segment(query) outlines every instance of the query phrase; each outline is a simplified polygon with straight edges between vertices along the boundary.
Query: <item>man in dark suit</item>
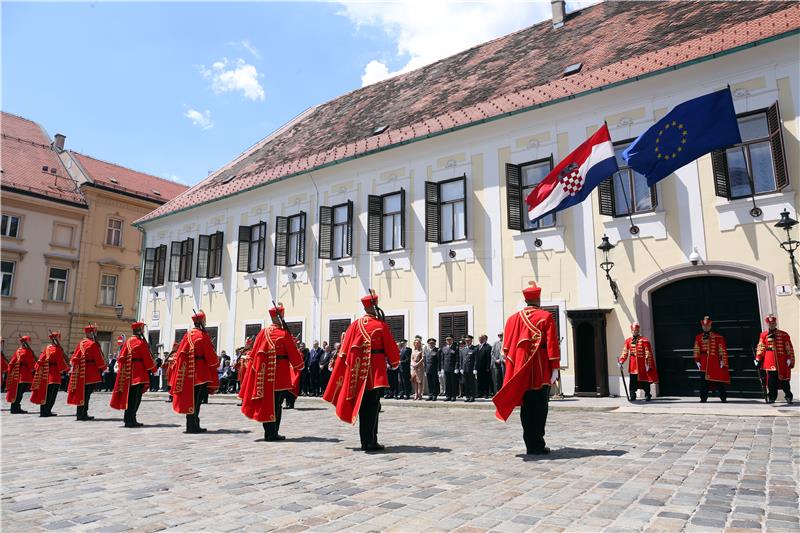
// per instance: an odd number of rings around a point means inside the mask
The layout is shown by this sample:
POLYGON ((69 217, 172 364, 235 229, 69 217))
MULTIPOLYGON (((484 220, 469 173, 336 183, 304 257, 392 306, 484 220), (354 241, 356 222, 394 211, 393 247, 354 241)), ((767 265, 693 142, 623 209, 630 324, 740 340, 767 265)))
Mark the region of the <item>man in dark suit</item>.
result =
POLYGON ((477 370, 477 374, 478 396, 488 399, 493 395, 492 384, 491 364, 492 352, 492 348, 488 343, 488 336, 484 334, 479 337, 478 355, 476 360, 477 370))
POLYGON ((465 345, 460 351, 462 373, 464 378, 464 395, 466 403, 474 402, 476 394, 477 364, 478 347, 473 344, 473 337, 469 334, 465 336, 465 345))
MULTIPOLYGON (((398 398, 398 399, 402 396, 400 392, 399 383, 399 364, 397 368, 392 368, 387 359, 387 370, 388 388, 385 392, 385 396, 387 399, 398 398)), ((399 351, 400 349, 401 343, 397 342, 399 351)))
POLYGON ((320 366, 320 387, 323 392, 326 390, 331 373, 329 366, 335 355, 338 348, 338 343, 333 347, 328 345, 327 341, 323 341, 323 355, 320 361, 319 368, 320 366))
POLYGON ((411 348, 407 346, 407 340, 403 339, 399 344, 400 352, 400 364, 398 372, 399 382, 399 388, 400 398, 406 400, 410 399, 411 393, 411 358, 412 352, 411 348))
POLYGON ((301 373, 300 385, 301 395, 305 395, 307 396, 311 394, 310 359, 311 355, 309 350, 304 343, 300 342, 298 348, 304 360, 304 367, 301 373))
POLYGON ((310 396, 320 396, 320 361, 322 360, 324 353, 318 341, 314 341, 309 356, 309 374, 310 396))
POLYGON ((440 350, 436 345, 436 340, 433 338, 429 338, 423 352, 424 369, 428 386, 428 396, 427 401, 436 401, 440 393, 439 386, 439 373, 442 367, 441 363, 440 350))
POLYGON ((460 369, 460 356, 458 348, 454 345, 452 336, 447 336, 445 340, 445 344, 440 350, 440 357, 445 379, 445 401, 455 401, 458 393, 458 372, 460 369))

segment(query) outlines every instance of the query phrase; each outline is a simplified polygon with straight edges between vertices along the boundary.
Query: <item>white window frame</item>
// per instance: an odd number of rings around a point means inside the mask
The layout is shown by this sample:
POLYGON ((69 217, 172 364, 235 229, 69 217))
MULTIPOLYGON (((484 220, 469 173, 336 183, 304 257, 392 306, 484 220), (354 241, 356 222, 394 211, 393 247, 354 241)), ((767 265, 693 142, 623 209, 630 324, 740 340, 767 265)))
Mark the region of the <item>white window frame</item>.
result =
POLYGON ((56 266, 48 266, 48 273, 47 299, 51 301, 62 302, 67 302, 67 293, 70 269, 56 266), (64 270, 65 276, 63 279, 59 278, 54 278, 52 275, 52 269, 64 270), (56 298, 58 291, 58 286, 63 283, 63 299, 56 298))
MULTIPOLYGON (((8 260, 2 260, 2 263, 7 263, 11 264, 11 272, 1 272, 0 275, 2 278, 3 283, 7 277, 9 278, 8 289, 8 294, 0 293, 0 295, 5 296, 12 296, 14 287, 14 279, 16 271, 16 262, 8 260)), ((2 286, 0 283, 0 287, 2 286)))
POLYGON ((118 288, 119 276, 114 274, 101 273, 100 280, 100 305, 109 306, 115 306, 117 302, 116 300, 117 296, 118 288), (105 279, 106 277, 114 279, 113 290, 113 295, 112 302, 108 303, 105 298, 107 290, 109 286, 104 284, 105 279))
POLYGON ((107 220, 106 235, 105 244, 109 246, 122 247, 122 236, 123 220, 118 218, 113 217, 109 217, 107 220), (112 227, 112 223, 116 223, 114 222, 119 223, 119 228, 112 227), (113 237, 116 231, 117 242, 112 242, 114 241, 113 237))
POLYGON ((16 239, 19 238, 22 219, 20 216, 11 214, 2 214, 2 218, 6 221, 5 227, 5 231, 2 230, 2 226, 0 223, 0 233, 3 237, 14 238, 16 239), (16 233, 13 235, 10 234, 11 222, 12 219, 16 219, 17 222, 16 227, 16 233))

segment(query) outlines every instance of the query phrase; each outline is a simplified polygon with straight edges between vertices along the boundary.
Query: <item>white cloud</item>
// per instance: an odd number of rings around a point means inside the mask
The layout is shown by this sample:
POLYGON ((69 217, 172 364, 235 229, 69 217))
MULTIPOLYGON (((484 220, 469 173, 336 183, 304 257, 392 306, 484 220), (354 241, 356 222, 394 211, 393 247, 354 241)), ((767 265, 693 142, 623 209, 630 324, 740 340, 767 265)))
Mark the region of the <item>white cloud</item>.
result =
POLYGON ((210 110, 199 111, 192 108, 187 108, 183 115, 192 121, 193 125, 198 127, 203 130, 207 130, 213 127, 210 110))
MULTIPOLYGON (((551 16, 550 3, 546 1, 526 2, 509 0, 492 2, 448 2, 428 0, 398 0, 386 3, 346 0, 340 2, 344 8, 339 14, 347 17, 358 27, 367 26, 378 27, 396 43, 396 56, 390 59, 392 62, 405 61, 405 65, 391 72, 387 60, 373 59, 366 65, 362 80, 363 86, 421 67, 479 44, 534 24, 551 16)), ((568 11, 597 2, 590 0, 567 2, 568 11)))
POLYGON ((165 173, 160 176, 164 179, 177 183, 188 186, 189 184, 183 179, 179 176, 174 174, 169 173, 165 173))
POLYGON ((230 46, 239 47, 248 51, 254 58, 259 59, 261 58, 260 52, 249 40, 245 39, 237 42, 228 42, 227 44, 230 46))
POLYGON ((210 68, 203 66, 199 69, 204 77, 210 80, 212 89, 217 94, 226 92, 241 91, 245 97, 253 101, 265 99, 265 92, 259 81, 260 75, 255 67, 239 57, 232 65, 227 58, 224 58, 212 64, 210 68))

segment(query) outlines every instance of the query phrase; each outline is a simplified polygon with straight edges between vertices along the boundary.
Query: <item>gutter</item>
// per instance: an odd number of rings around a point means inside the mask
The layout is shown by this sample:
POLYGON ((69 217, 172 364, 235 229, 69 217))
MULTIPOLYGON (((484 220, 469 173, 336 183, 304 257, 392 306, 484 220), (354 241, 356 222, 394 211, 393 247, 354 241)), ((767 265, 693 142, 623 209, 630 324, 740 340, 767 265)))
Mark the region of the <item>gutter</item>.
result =
POLYGON ((599 87, 590 90, 511 111, 432 133, 406 140, 327 163, 298 172, 290 174, 219 197, 207 202, 178 209, 142 222, 137 221, 132 224, 136 227, 170 216, 226 199, 298 176, 348 162, 392 149, 491 122, 582 97, 673 71, 688 67, 762 45, 800 34, 800 28, 779 34, 688 61, 599 87))
MULTIPOLYGON (((143 279, 144 273, 146 252, 141 254, 140 267, 140 271, 136 301, 136 319, 145 322, 143 319, 144 317, 141 313, 141 297, 143 290, 143 279)), ((142 233, 142 247, 143 251, 146 250, 146 230, 139 226, 134 226, 142 233)))

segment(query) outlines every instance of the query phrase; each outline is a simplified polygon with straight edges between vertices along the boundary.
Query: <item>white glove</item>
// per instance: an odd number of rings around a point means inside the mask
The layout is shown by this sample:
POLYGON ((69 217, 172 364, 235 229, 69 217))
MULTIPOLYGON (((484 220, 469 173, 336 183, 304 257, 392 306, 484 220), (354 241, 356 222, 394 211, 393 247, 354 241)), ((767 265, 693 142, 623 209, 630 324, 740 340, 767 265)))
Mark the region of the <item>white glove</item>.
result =
POLYGON ((477 375, 477 370, 473 370, 473 374, 476 375, 477 375))
POLYGON ((724 368, 724 361, 720 360, 719 365, 721 369, 724 368))
POLYGON ((696 362, 697 368, 700 369, 701 369, 701 364, 700 362, 696 362))
POLYGON ((621 370, 623 367, 623 363, 618 361, 618 365, 621 370))
POLYGON ((460 369, 456 369, 455 373, 457 374, 461 374, 461 370, 460 369))
POLYGON ((557 369, 553 369, 551 373, 550 383, 553 384, 555 384, 558 378, 559 374, 559 370, 557 369))
POLYGON ((791 359, 787 359, 786 361, 786 365, 789 366, 791 366, 791 359))
POLYGON ((650 367, 649 364, 645 364, 645 368, 646 372, 649 372, 650 371, 650 367))
POLYGON ((759 362, 756 358, 756 360, 754 360, 754 364, 757 368, 759 366, 759 362))

